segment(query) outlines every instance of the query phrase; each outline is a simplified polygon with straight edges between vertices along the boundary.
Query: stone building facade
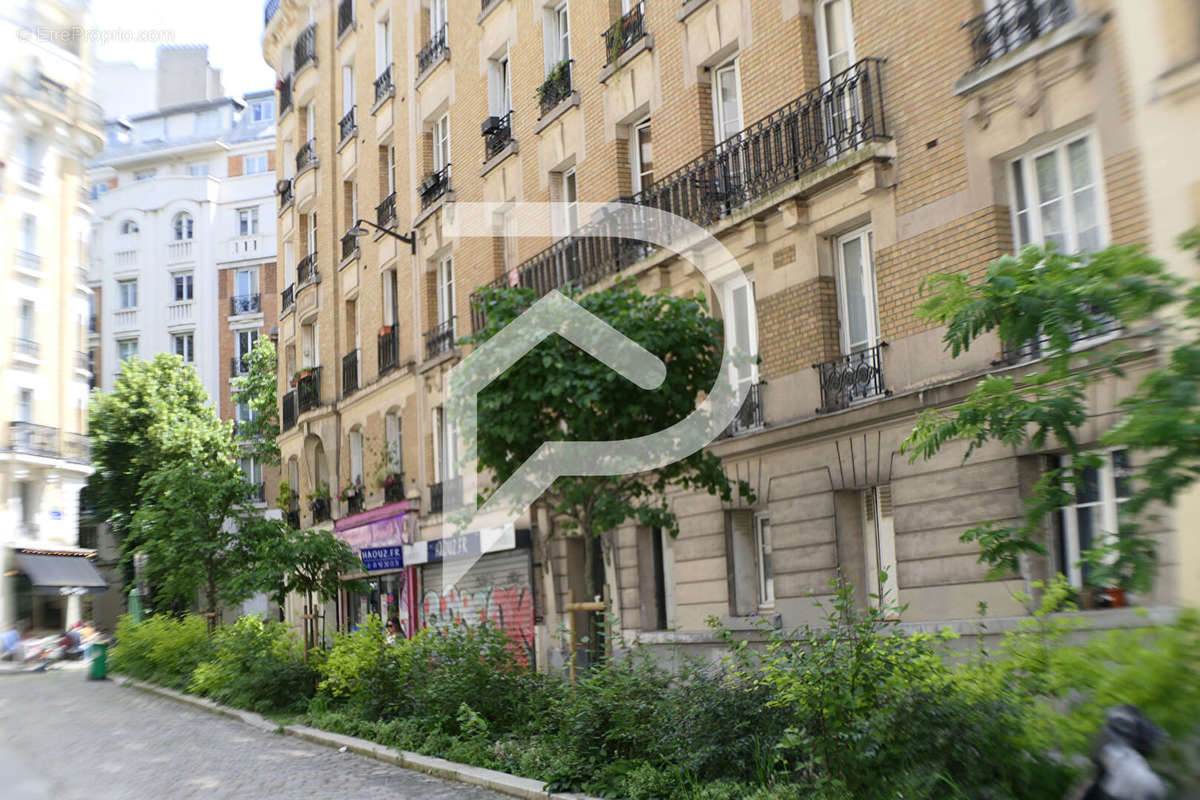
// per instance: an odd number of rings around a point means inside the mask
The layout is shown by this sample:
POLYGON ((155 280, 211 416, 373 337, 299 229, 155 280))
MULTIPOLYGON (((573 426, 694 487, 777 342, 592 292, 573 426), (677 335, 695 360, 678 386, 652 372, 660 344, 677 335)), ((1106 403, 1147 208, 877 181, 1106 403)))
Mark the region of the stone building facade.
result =
MULTIPOLYGON (((899 0, 689 0, 685 2, 519 0, 308 3, 272 0, 265 7, 264 56, 280 77, 281 391, 285 477, 301 489, 294 516, 306 527, 394 502, 413 539, 435 541, 449 534, 441 513, 459 484, 455 439, 441 412, 442 386, 474 324, 470 297, 482 286, 520 283, 544 292, 568 282, 594 289, 631 276, 643 289, 708 295, 762 361, 742 379, 750 397, 727 434, 709 446, 731 474, 754 485, 757 502, 733 506, 706 495, 673 495, 679 538, 625 525, 604 551, 606 595, 626 635, 649 643, 707 645, 709 616, 736 628, 764 616, 787 628, 813 620, 838 571, 907 605, 905 620, 917 625, 971 618, 981 600, 998 616, 1020 613, 1012 594, 1022 579, 990 581, 960 532, 983 520, 1019 517, 1023 495, 1054 454, 986 447, 964 465, 954 448, 930 462, 910 463, 898 450, 921 410, 954 403, 984 374, 1024 369, 987 339, 953 362, 942 350, 941 331, 915 317, 923 278, 942 271, 981 273, 989 262, 1027 243, 1053 241, 1070 251, 1150 239, 1150 211, 1125 34, 1140 9, 1111 0, 942 0, 918 14, 899 0), (580 243, 578 203, 615 200, 670 210, 703 226, 728 249, 753 284, 757 313, 672 254, 600 255, 580 243), (497 203, 494 241, 449 236, 457 203, 497 203), (553 237, 522 235, 505 203, 558 202, 553 237), (360 218, 415 239, 409 243, 355 222, 360 218), (337 490, 362 478, 362 491, 341 502, 337 490)), ((554 534, 554 521, 534 508, 529 578, 540 658, 554 662, 565 597, 582 592, 581 543, 554 534)), ((1092 529, 1115 520, 1126 454, 1116 452, 1097 476, 1101 496, 1048 522, 1052 558, 1030 565, 1028 578, 1060 571, 1081 582, 1074 558, 1092 529)), ((1146 605, 1173 603, 1180 593, 1177 549, 1168 516, 1159 531, 1161 576, 1146 605)), ((1096 443, 1128 380, 1099 387, 1083 441, 1096 443)), ((1156 341, 1138 331, 1118 331, 1140 355, 1129 370, 1130 382, 1155 363, 1156 341)))

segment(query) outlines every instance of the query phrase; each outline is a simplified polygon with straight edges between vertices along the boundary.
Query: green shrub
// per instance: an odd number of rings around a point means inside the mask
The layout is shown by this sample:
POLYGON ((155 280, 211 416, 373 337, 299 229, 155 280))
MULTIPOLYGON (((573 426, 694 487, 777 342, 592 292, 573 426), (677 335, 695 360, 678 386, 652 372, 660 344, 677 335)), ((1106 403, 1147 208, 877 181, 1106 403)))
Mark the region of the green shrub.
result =
POLYGON ((181 690, 186 689, 196 666, 208 656, 211 647, 205 622, 201 617, 190 615, 181 617, 159 614, 136 624, 128 614, 119 619, 115 637, 116 642, 110 655, 113 670, 144 680, 181 690))
POLYGON ((266 623, 257 615, 244 615, 233 626, 222 628, 216 632, 212 655, 196 667, 189 686, 189 692, 210 697, 217 702, 261 712, 294 712, 304 710, 315 690, 317 675, 315 668, 304 661, 301 645, 292 629, 282 623, 266 623))

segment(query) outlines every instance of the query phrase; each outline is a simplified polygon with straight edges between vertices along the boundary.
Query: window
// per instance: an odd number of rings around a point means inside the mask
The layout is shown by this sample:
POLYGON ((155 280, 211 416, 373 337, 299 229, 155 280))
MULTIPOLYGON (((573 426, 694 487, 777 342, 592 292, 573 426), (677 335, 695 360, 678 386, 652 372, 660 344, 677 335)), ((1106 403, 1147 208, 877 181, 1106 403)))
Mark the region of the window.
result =
POLYGON ((18 336, 26 342, 32 342, 36 341, 35 316, 35 310, 34 303, 29 300, 21 300, 19 307, 18 330, 18 336))
MULTIPOLYGON (((721 313, 728 320, 733 333, 732 346, 739 352, 749 356, 758 356, 757 320, 752 312, 754 296, 754 285, 753 276, 747 276, 747 283, 729 281, 721 285, 721 313)), ((758 382, 757 364, 752 362, 735 364, 732 375, 735 387, 742 396, 748 396, 751 387, 758 382)))
POLYGON ((194 334, 190 333, 185 334, 176 334, 172 336, 173 346, 174 353, 182 358, 185 363, 194 363, 194 334))
POLYGON ((192 216, 184 211, 175 216, 173 223, 173 237, 175 241, 192 240, 194 232, 194 222, 192 216))
POLYGON ((22 388, 18 390, 17 407, 17 421, 28 423, 33 422, 33 390, 28 388, 22 388))
POLYGON ((139 233, 139 228, 136 222, 132 220, 125 220, 120 223, 119 229, 120 235, 134 235, 139 233))
POLYGON ((653 183, 653 162, 650 121, 646 120, 635 127, 630 141, 632 177, 631 185, 634 194, 638 193, 647 188, 653 183))
POLYGON ((37 220, 35 216, 26 213, 22 218, 22 246, 24 251, 28 253, 37 253, 37 220))
POLYGON ((448 257, 439 261, 437 269, 437 316, 439 325, 450 323, 454 316, 454 281, 453 260, 448 257))
POLYGON ((243 175, 261 174, 268 171, 268 157, 266 153, 259 153, 245 156, 243 160, 243 175))
POLYGON ((118 340, 117 344, 118 356, 118 361, 125 361, 134 358, 138 355, 138 339, 132 339, 118 340))
POLYGON ((638 584, 641 588, 641 630, 665 630, 669 627, 667 601, 667 582, 664 535, 659 527, 638 530, 638 584))
POLYGON ((361 431, 357 430, 353 430, 348 434, 350 467, 350 472, 351 482, 360 483, 364 482, 363 453, 363 435, 361 431))
POLYGON ((210 165, 206 163, 195 164, 189 165, 188 170, 189 175, 194 176, 209 176, 211 173, 210 165))
POLYGON ((551 58, 547 66, 547 73, 555 64, 571 59, 569 11, 567 2, 554 8, 550 31, 552 38, 550 44, 551 58))
POLYGON ((503 56, 489 60, 489 113, 493 116, 505 116, 511 109, 510 61, 507 51, 503 56))
POLYGON ((129 309, 136 308, 138 304, 138 283, 136 279, 130 279, 128 280, 122 280, 117 282, 118 294, 118 309, 129 309))
POLYGON ((835 243, 840 324, 843 354, 852 354, 874 347, 878 342, 878 319, 873 257, 873 235, 870 228, 863 228, 837 238, 835 243))
POLYGON ((571 235, 579 228, 579 218, 577 184, 577 174, 573 168, 562 173, 562 191, 564 235, 571 235))
POLYGON ((301 367, 307 367, 316 366, 316 358, 317 352, 315 347, 316 337, 316 326, 312 324, 305 324, 301 326, 301 367))
POLYGON ((354 99, 355 95, 354 74, 353 67, 349 65, 343 65, 342 70, 342 115, 348 114, 355 106, 354 99))
POLYGON ((849 68, 855 61, 855 53, 850 0, 820 0, 816 16, 819 72, 819 78, 823 82, 849 68))
POLYGON ((246 477, 247 482, 254 486, 257 486, 262 483, 262 464, 250 456, 245 456, 240 459, 241 467, 246 477))
POLYGON ((257 207, 237 209, 237 236, 250 236, 257 235, 259 231, 259 216, 257 207))
POLYGON ((236 332, 236 343, 237 357, 244 363, 248 363, 248 357, 256 343, 259 336, 258 330, 242 330, 236 332))
POLYGON ((146 169, 148 170, 135 171, 134 176, 135 181, 143 181, 155 177, 156 173, 156 169, 146 169))
POLYGON ((375 50, 375 66, 376 76, 380 75, 392 63, 391 50, 391 35, 389 19, 386 17, 376 23, 375 50))
POLYGON ((890 609, 894 613, 899 603, 896 549, 891 495, 889 486, 868 488, 862 492, 863 510, 862 522, 866 585, 868 593, 875 596, 871 601, 877 607, 890 609))
POLYGON ((450 164, 450 130, 448 113, 443 115, 435 122, 433 130, 433 167, 435 172, 442 170, 450 164))
POLYGON ((247 402, 237 402, 235 410, 236 420, 239 422, 251 422, 255 417, 253 410, 247 402))
POLYGON ((438 34, 447 21, 447 9, 446 0, 431 0, 430 7, 430 39, 438 34))
POLYGON ((1084 134, 1014 160, 1009 164, 1010 198, 1016 244, 1019 248, 1031 243, 1045 245, 1053 243, 1060 252, 1091 252, 1101 249, 1108 241, 1103 222, 1103 204, 1092 136, 1084 134))
POLYGON ((399 415, 395 412, 390 412, 385 415, 385 438, 387 465, 389 473, 398 474, 403 471, 402 455, 401 425, 399 415))
MULTIPOLYGON (((458 476, 458 452, 457 431, 450 421, 442 406, 437 406, 434 410, 434 417, 436 441, 435 454, 435 467, 439 480, 443 482, 448 481, 458 476)), ((459 499, 447 497, 443 499, 447 507, 459 499)))
POLYGON ((258 270, 255 268, 237 270, 234 274, 234 295, 237 297, 247 297, 259 294, 258 287, 258 270))
POLYGON ((717 143, 723 142, 742 130, 742 116, 740 94, 740 84, 737 61, 733 61, 714 70, 712 91, 714 115, 714 136, 717 143))
POLYGON ((177 302, 182 301, 193 300, 193 274, 190 272, 176 274, 173 279, 174 285, 174 300, 177 302))
POLYGON ((251 118, 253 122, 263 122, 272 120, 274 117, 274 100, 265 100, 256 102, 251 105, 251 118))
POLYGON ((769 517, 764 514, 756 514, 754 518, 755 534, 755 555, 756 579, 758 602, 761 607, 769 607, 774 605, 775 599, 775 592, 772 561, 772 537, 769 517))
MULTIPOLYGON (((1078 563, 1083 552, 1106 543, 1118 535, 1120 507, 1131 495, 1132 470, 1127 450, 1113 450, 1099 454, 1102 459, 1098 467, 1085 467, 1080 477, 1081 485, 1068 489, 1074 496, 1074 502, 1061 510, 1056 539, 1056 558, 1058 571, 1067 576, 1073 586, 1082 587, 1088 583, 1088 568, 1078 563)), ((1063 456, 1061 466, 1070 468, 1070 456, 1063 456)))

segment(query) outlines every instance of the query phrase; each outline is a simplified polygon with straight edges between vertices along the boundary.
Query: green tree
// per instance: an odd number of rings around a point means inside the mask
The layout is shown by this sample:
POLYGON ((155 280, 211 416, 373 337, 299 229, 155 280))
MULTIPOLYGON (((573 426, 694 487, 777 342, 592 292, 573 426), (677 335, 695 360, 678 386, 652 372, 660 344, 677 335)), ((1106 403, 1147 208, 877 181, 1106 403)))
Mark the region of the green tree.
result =
POLYGON ((251 411, 250 420, 239 420, 237 427, 237 437, 242 444, 243 450, 261 463, 275 465, 280 464, 280 452, 276 441, 280 432, 278 414, 277 377, 277 358, 275 344, 266 337, 257 340, 248 357, 248 374, 235 379, 233 385, 233 398, 235 403, 245 404, 251 411))
MULTIPOLYGON (((1133 357, 1121 339, 1086 348, 1075 347, 1077 341, 1099 332, 1114 321, 1127 330, 1148 326, 1161 312, 1183 299, 1180 281, 1138 247, 1114 246, 1086 257, 1033 247, 995 261, 978 282, 965 274, 932 276, 923 288, 932 292, 917 312, 920 319, 947 327, 942 342, 953 357, 958 357, 983 335, 993 331, 1012 351, 1037 347, 1041 358, 1018 374, 985 376, 963 402, 948 408, 926 410, 900 450, 913 460, 932 457, 950 442, 966 443, 964 461, 987 442, 996 441, 1018 450, 1066 449, 1075 467, 1046 470, 1032 490, 1019 523, 1004 525, 989 520, 963 533, 963 541, 976 541, 994 577, 1018 573, 1021 553, 1045 553, 1041 530, 1047 515, 1070 503, 1083 467, 1097 465, 1098 457, 1081 451, 1076 432, 1089 417, 1088 390, 1107 376, 1124 376, 1124 365, 1133 357)), ((1152 373, 1120 405, 1124 417, 1103 438, 1102 443, 1144 450, 1159 448, 1145 468, 1136 473, 1134 497, 1123 509, 1130 518, 1153 500, 1169 502, 1200 474, 1199 403, 1200 359, 1194 322, 1200 318, 1200 295, 1193 289, 1182 309, 1185 322, 1163 332, 1158 341, 1175 345, 1164 367, 1152 373)), ((1133 588, 1146 589, 1153 575, 1153 547, 1129 521, 1109 547, 1125 569, 1124 582, 1133 588)), ((1200 245, 1200 235, 1193 233, 1181 241, 1190 250, 1200 245)), ((1093 552, 1092 564, 1111 560, 1093 552)))
MULTIPOLYGON (((710 316, 704 298, 642 293, 628 283, 575 298, 586 309, 664 361, 668 375, 659 390, 644 391, 559 336, 549 336, 486 388, 478 399, 478 469, 492 471, 498 484, 504 481, 546 441, 597 441, 630 439, 659 431, 688 416, 717 379, 722 355, 722 323, 710 316)), ((660 528, 675 537, 679 524, 666 501, 669 489, 703 490, 730 502, 736 489, 743 497, 754 498, 748 484, 730 482, 715 454, 702 450, 668 466, 636 475, 558 477, 542 499, 565 530, 578 532, 589 540, 598 536, 609 546, 612 531, 629 519, 660 528)), ((536 299, 529 288, 500 288, 487 291, 479 300, 487 315, 486 326, 465 341, 482 345, 518 316, 536 299)), ((584 547, 589 594, 598 593, 593 578, 592 547, 584 547)))

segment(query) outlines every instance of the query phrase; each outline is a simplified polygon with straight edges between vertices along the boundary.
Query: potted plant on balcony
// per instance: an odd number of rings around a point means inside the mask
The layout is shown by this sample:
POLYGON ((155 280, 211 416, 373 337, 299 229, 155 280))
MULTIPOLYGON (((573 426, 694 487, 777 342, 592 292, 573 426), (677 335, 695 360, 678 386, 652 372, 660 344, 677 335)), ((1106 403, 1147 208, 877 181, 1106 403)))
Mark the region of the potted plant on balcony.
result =
POLYGON ((303 367, 295 372, 292 377, 290 384, 293 387, 297 386, 298 382, 309 377, 313 374, 313 367, 303 367))
POLYGON ((356 500, 361 500, 364 493, 364 486, 361 478, 355 478, 347 483, 341 490, 338 495, 339 501, 343 502, 352 503, 356 500))
POLYGON ((564 80, 569 73, 570 65, 569 60, 563 60, 553 66, 542 84, 537 87, 536 91, 539 103, 542 108, 547 111, 546 104, 547 97, 553 92, 558 91, 558 87, 564 80))
POLYGON ((322 481, 319 486, 311 493, 307 497, 310 511, 315 521, 329 518, 330 500, 330 491, 328 483, 322 481))
POLYGON ((1087 567, 1087 588, 1093 590, 1091 596, 1084 599, 1084 606, 1118 608, 1128 605, 1127 593, 1146 591, 1151 584, 1156 565, 1156 553, 1153 543, 1145 537, 1133 535, 1119 535, 1107 544, 1084 551, 1081 555, 1080 564, 1087 567))

